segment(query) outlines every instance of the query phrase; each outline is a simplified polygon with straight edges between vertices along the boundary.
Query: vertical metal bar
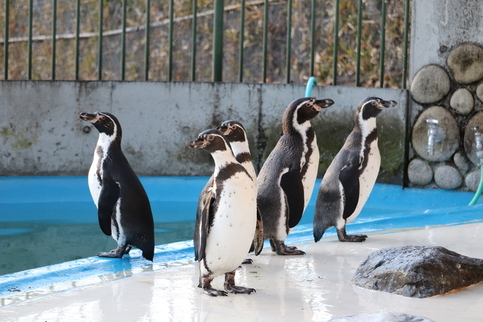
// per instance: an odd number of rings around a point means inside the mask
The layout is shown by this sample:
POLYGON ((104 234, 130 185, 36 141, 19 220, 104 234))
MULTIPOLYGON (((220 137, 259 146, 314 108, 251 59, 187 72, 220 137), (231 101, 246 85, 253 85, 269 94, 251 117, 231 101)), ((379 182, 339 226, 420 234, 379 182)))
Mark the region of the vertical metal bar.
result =
POLYGON ((334 40, 333 61, 333 86, 337 85, 337 71, 338 55, 339 39, 338 35, 339 27, 339 0, 336 0, 335 7, 335 11, 334 32, 334 40))
POLYGON ((387 0, 383 0, 382 3, 382 7, 381 12, 382 16, 381 23, 381 35, 380 56, 380 62, 379 77, 380 87, 383 88, 384 86, 384 71, 385 49, 385 38, 386 16, 387 10, 386 8, 387 0))
POLYGON ((57 23, 56 25, 57 17, 57 0, 53 0, 52 7, 52 46, 51 67, 51 79, 54 80, 56 79, 56 35, 57 23))
POLYGON ((314 74, 315 47, 315 18, 316 0, 312 0, 311 7, 311 36, 310 63, 310 75, 308 76, 313 76, 314 74))
POLYGON ((9 45, 9 0, 5 0, 5 24, 4 45, 4 80, 8 80, 8 69, 9 51, 8 53, 9 45))
POLYGON ((146 11, 145 32, 145 54, 144 52, 145 58, 145 69, 144 80, 147 81, 149 80, 149 71, 150 51, 150 11, 151 5, 150 0, 146 0, 146 11))
POLYGON ((406 89, 407 86, 406 81, 407 77, 408 55, 408 39, 410 24, 409 18, 410 6, 410 0, 406 0, 405 7, 405 19, 404 36, 403 53, 403 62, 402 83, 402 89, 406 89))
POLYGON ((197 38, 197 0, 193 0, 192 17, 193 15, 192 24, 192 49, 191 70, 191 81, 195 82, 196 76, 196 62, 197 48, 196 44, 197 38))
POLYGON ((27 76, 28 80, 32 80, 32 43, 33 13, 33 0, 29 0, 28 17, 28 74, 27 76))
POLYGON ((240 13, 240 28, 239 49, 239 83, 243 82, 243 78, 244 52, 244 44, 245 36, 244 38, 245 28, 245 5, 246 1, 242 0, 241 4, 240 13))
POLYGON ((125 55, 126 49, 126 19, 127 21, 126 13, 126 9, 127 5, 126 4, 126 0, 122 0, 122 24, 121 45, 121 81, 125 81, 125 65, 126 53, 125 55))
POLYGON ((358 0, 358 6, 357 27, 357 38, 356 59, 356 73, 355 86, 358 87, 360 86, 360 75, 361 53, 361 49, 362 27, 362 0, 358 0))
POLYGON ((99 0, 99 23, 98 44, 98 81, 102 80, 103 54, 103 5, 103 1, 105 0, 99 0))
POLYGON ((215 0, 214 5, 214 16, 213 39, 213 63, 212 82, 222 82, 222 76, 223 44, 223 33, 224 25, 223 21, 224 11, 224 0, 215 0))
POLYGON ((291 77, 291 44, 292 22, 292 0, 288 0, 287 7, 287 30, 286 41, 287 45, 286 52, 286 83, 290 85, 291 77))
POLYGON ((262 82, 266 84, 267 74, 267 56, 268 36, 268 19, 269 7, 268 0, 264 0, 264 17, 263 38, 263 58, 262 63, 263 61, 262 70, 262 82))
POLYGON ((79 54, 80 48, 79 44, 80 24, 80 0, 76 0, 76 12, 75 41, 75 74, 74 76, 75 80, 79 80, 79 54))
POLYGON ((168 81, 172 81, 172 69, 173 51, 173 36, 174 16, 174 0, 170 0, 169 15, 169 42, 168 63, 168 81))

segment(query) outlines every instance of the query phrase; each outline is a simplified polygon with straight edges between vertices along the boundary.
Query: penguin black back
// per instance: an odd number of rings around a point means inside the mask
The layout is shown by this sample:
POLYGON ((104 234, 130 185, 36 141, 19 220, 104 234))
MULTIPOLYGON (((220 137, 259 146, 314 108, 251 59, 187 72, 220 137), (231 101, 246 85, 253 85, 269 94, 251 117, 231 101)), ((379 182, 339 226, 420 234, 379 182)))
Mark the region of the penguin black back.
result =
POLYGON ((118 243, 117 249, 107 253, 99 253, 104 257, 120 257, 129 252, 131 245, 141 249, 146 259, 152 260, 154 255, 154 224, 149 199, 139 179, 121 150, 122 130, 120 123, 114 115, 104 112, 97 112, 93 114, 81 113, 78 117, 93 124, 99 132, 99 137, 89 175, 89 186, 91 194, 98 209, 99 223, 102 231, 107 235, 111 235, 118 243))

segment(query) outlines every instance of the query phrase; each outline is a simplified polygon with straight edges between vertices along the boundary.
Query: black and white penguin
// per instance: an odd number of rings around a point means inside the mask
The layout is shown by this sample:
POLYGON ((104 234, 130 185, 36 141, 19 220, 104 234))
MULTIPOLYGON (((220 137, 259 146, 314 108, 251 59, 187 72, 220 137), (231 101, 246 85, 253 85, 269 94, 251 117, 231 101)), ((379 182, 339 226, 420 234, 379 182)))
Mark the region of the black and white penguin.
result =
MULTIPOLYGON (((229 143, 234 155, 237 160, 247 171, 256 183, 257 178, 255 169, 252 162, 248 139, 245 128, 240 122, 231 120, 222 123, 217 129, 225 136, 229 143)), ((257 222, 253 246, 251 250, 255 255, 259 255, 263 249, 263 223, 261 215, 259 211, 257 211, 257 222)), ((252 259, 246 259, 243 264, 252 263, 252 259)))
POLYGON ((311 196, 317 175, 319 160, 319 152, 316 140, 316 136, 310 122, 321 110, 334 104, 334 100, 328 99, 318 100, 314 98, 304 97, 291 102, 285 110, 282 120, 282 126, 283 134, 263 165, 258 176, 258 192, 257 201, 263 220, 264 239, 269 239, 273 251, 280 255, 302 255, 306 253, 294 247, 285 246, 285 239, 289 233, 299 222, 311 196))
POLYGON ((396 101, 388 101, 375 97, 370 97, 363 100, 359 105, 354 116, 354 127, 342 147, 329 166, 322 180, 316 201, 313 227, 314 241, 318 242, 329 227, 336 226, 339 241, 358 242, 366 241, 367 235, 346 235, 346 225, 357 217, 365 204, 372 190, 378 175, 381 161, 378 144, 376 117, 382 110, 396 105, 396 101))
POLYGON ((200 285, 208 295, 215 296, 221 295, 226 296, 227 292, 236 293, 245 293, 250 294, 254 289, 235 285, 235 271, 244 260, 250 249, 254 236, 257 218, 256 195, 256 183, 247 171, 235 158, 227 139, 216 128, 200 133, 197 139, 189 143, 189 147, 203 149, 211 154, 215 164, 212 187, 202 199, 201 211, 197 217, 196 230, 194 242, 195 258, 199 263, 200 279, 200 285), (212 279, 225 273, 224 291, 214 289, 211 285, 212 279))
POLYGON ((142 249, 143 258, 153 261, 155 243, 154 238, 154 226, 150 203, 147 195, 140 181, 128 162, 121 149, 122 128, 115 115, 103 112, 97 112, 93 114, 80 113, 79 118, 93 124, 99 132, 99 136, 92 163, 88 175, 88 183, 91 195, 98 210, 98 217, 101 230, 107 235, 111 235, 118 244, 117 248, 109 252, 101 252, 97 256, 119 258, 129 252, 132 246, 142 249))

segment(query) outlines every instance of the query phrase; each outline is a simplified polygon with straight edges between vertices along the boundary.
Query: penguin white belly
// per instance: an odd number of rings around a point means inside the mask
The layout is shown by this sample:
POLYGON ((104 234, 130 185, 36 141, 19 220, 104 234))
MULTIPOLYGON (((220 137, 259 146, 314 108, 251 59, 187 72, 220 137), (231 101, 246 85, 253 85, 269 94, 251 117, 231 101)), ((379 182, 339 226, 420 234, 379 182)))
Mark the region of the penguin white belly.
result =
POLYGON ((368 156, 368 161, 366 167, 359 177, 359 197, 357 206, 352 215, 347 219, 347 224, 353 220, 358 216, 370 195, 376 181, 380 168, 381 160, 380 153, 378 149, 378 144, 376 140, 371 143, 370 152, 368 156))
POLYGON ((254 182, 245 174, 240 173, 228 179, 223 184, 223 188, 220 196, 216 196, 219 200, 218 209, 214 217, 212 226, 207 237, 204 262, 200 267, 204 270, 204 263, 214 275, 218 275, 235 270, 242 262, 249 251, 254 235, 256 224, 256 192, 254 182))
POLYGON ((100 156, 96 153, 94 153, 93 161, 89 170, 88 175, 88 184, 91 195, 96 206, 97 208, 98 206, 98 202, 102 186, 101 185, 100 179, 98 175, 102 177, 102 167, 100 167, 98 172, 98 165, 99 167, 101 163, 100 156))
POLYGON ((302 182, 304 189, 304 212, 311 198, 312 193, 314 188, 315 182, 317 175, 320 156, 319 151, 317 144, 315 136, 312 145, 312 153, 309 159, 309 162, 306 174, 302 177, 302 182))

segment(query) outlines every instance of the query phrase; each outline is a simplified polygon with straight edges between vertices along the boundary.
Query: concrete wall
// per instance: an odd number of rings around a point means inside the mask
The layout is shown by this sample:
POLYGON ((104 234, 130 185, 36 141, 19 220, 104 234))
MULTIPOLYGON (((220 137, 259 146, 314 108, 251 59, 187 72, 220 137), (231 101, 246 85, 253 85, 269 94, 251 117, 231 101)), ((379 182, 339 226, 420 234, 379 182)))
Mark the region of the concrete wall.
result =
MULTIPOLYGON (((91 162, 98 135, 96 128, 76 117, 81 112, 107 111, 117 116, 123 127, 122 150, 139 176, 177 176, 210 175, 213 167, 211 157, 203 151, 195 151, 186 147, 189 141, 196 138, 198 133, 230 119, 239 120, 247 128, 254 162, 260 167, 281 134, 281 117, 289 102, 304 95, 305 86, 261 84, 131 82, 2 81, 0 87, 0 176, 50 175, 86 175, 91 162)), ((313 121, 321 151, 320 178, 352 129, 353 112, 361 100, 368 96, 378 96, 385 99, 394 99, 400 104, 395 108, 384 111, 379 117, 379 144, 382 154, 382 167, 379 182, 402 184, 405 164, 407 92, 402 90, 344 87, 314 87, 312 96, 332 99, 337 103, 323 112, 313 121)))

